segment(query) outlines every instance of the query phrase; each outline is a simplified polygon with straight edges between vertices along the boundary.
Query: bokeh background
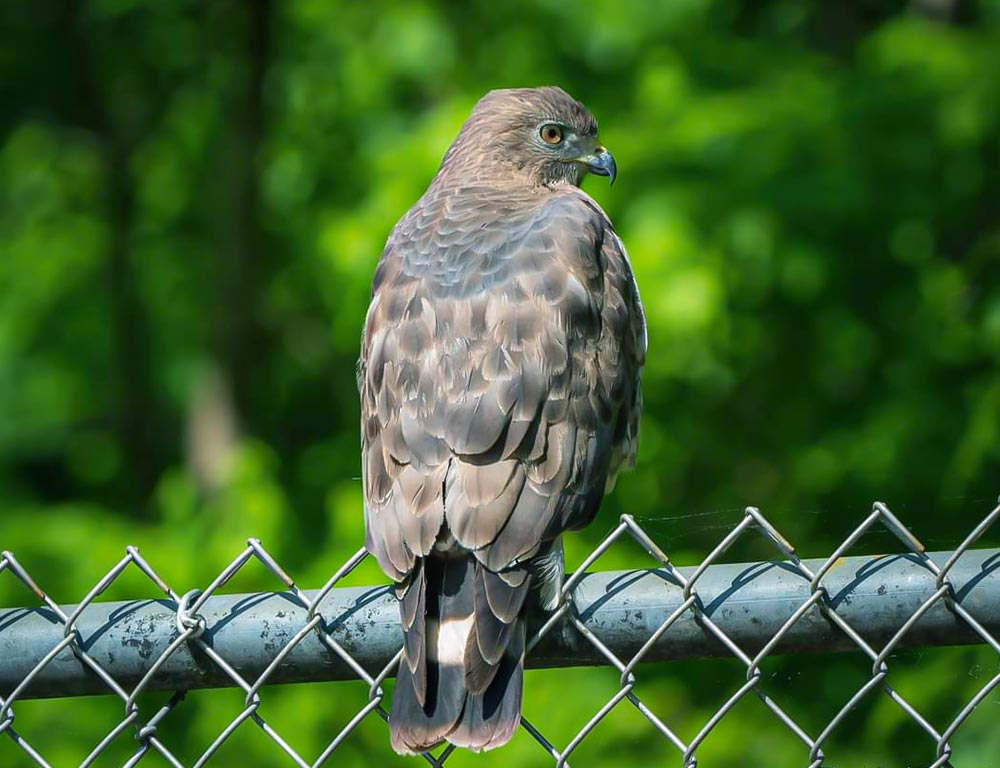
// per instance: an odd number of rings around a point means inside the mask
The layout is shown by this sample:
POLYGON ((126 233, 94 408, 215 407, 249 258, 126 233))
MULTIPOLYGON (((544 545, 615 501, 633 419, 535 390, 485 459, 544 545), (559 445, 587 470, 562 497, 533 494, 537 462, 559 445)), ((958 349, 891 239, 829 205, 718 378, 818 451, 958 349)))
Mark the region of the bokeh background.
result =
MULTIPOLYGON (((421 193, 471 105, 489 88, 559 83, 594 109, 622 172, 614 189, 594 178, 584 185, 610 213, 630 251, 651 326, 640 456, 636 472, 622 479, 593 526, 569 543, 571 566, 628 510, 679 564, 697 563, 752 502, 809 556, 825 556, 881 498, 932 548, 951 548, 991 508, 1000 489, 1000 4, 995 0, 844 1, 454 2, 38 0, 0 3, 0 548, 13 550, 58 602, 75 603, 133 543, 179 592, 206 584, 255 535, 305 587, 318 587, 363 540, 355 363, 371 275, 389 228, 421 193)), ((971 648, 899 654, 892 682, 940 725, 997 669, 997 657, 971 648)), ((767 688, 814 734, 866 679, 868 662, 847 656, 768 661, 767 688)), ((644 671, 638 694, 688 739, 744 679, 739 664, 655 664, 644 671)), ((835 734, 827 751, 836 767, 927 765, 934 750, 894 704, 876 697, 835 734)), ((362 684, 314 684, 267 689, 262 712, 304 755, 315 755, 366 698, 362 684)), ((18 729, 58 766, 76 765, 121 716, 119 700, 18 703, 18 729)), ((550 739, 563 745, 617 688, 617 673, 601 669, 528 673, 525 711, 550 739)), ((699 754, 705 766, 805 765, 806 751, 756 700, 747 700, 709 738, 699 754)), ((679 765, 679 755, 626 704, 588 737, 574 765, 679 765)), ((241 708, 242 693, 194 693, 160 728, 176 753, 191 761, 241 708)), ((954 740, 960 767, 996 764, 1000 697, 992 695, 954 740)), ((336 765, 418 765, 390 753, 385 726, 373 716, 336 752, 336 765)), ((219 765, 283 766, 284 756, 249 723, 217 755, 219 765)), ((504 750, 482 756, 455 755, 449 766, 543 766, 546 756, 523 732, 504 750)), ((7 574, 0 574, 0 605, 34 604, 34 597, 7 574)), ((263 568, 247 568, 231 587, 235 591, 278 588, 263 568)), ((601 568, 649 565, 638 548, 619 547, 599 563, 601 568)), ((153 596, 150 583, 127 574, 107 597, 153 596)), ((96 765, 120 765, 135 745, 126 733, 96 765)), ((750 538, 730 559, 773 558, 774 551, 750 538)), ((24 766, 24 754, 0 736, 0 765, 24 766)), ((890 537, 872 534, 855 551, 899 550, 890 537)), ((353 583, 384 581, 367 563, 353 583)))

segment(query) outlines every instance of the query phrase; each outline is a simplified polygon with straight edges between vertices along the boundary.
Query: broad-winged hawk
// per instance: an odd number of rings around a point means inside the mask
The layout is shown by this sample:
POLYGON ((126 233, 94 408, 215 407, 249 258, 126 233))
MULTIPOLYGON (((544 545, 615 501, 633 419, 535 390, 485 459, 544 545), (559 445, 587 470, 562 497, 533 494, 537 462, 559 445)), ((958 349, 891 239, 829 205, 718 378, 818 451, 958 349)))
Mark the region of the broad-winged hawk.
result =
POLYGON ((589 524, 619 470, 634 463, 641 401, 640 378, 646 347, 644 315, 629 261, 607 215, 578 185, 588 171, 615 179, 615 160, 598 142, 596 122, 590 111, 558 87, 493 91, 480 100, 450 148, 428 190, 393 228, 375 274, 359 363, 366 546, 397 585, 405 644, 390 715, 392 746, 401 753, 419 753, 443 741, 479 750, 507 743, 520 720, 527 594, 535 588, 545 609, 557 606, 564 572, 560 534, 589 524))

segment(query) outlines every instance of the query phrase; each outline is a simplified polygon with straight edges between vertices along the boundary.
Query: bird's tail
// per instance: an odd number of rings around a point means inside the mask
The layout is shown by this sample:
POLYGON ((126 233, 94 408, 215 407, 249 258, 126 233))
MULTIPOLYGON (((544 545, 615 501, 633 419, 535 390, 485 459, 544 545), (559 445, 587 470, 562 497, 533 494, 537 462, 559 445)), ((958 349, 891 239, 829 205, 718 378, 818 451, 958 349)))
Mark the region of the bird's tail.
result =
POLYGON ((393 694, 390 721, 392 747, 401 754, 421 753, 444 741, 477 751, 497 747, 510 740, 520 720, 525 635, 524 605, 531 578, 525 569, 498 573, 487 570, 473 555, 438 557, 433 554, 422 560, 399 590, 401 614, 404 636, 404 653, 393 694))

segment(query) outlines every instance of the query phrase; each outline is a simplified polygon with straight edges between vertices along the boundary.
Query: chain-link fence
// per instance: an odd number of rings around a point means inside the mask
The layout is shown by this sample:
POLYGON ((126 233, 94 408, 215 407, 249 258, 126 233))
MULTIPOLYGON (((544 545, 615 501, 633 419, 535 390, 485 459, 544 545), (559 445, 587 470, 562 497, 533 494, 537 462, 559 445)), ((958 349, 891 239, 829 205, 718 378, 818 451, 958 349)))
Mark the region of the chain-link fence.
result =
MULTIPOLYGON (((522 726, 558 766, 563 766, 592 730, 616 708, 633 707, 673 746, 684 768, 697 766, 699 747, 744 698, 756 698, 773 716, 774 727, 788 730, 801 745, 801 765, 825 766, 824 746, 863 699, 887 696, 934 745, 932 768, 953 765, 952 737, 1000 682, 1000 673, 990 677, 948 722, 933 722, 887 681, 892 655, 903 645, 985 644, 1000 657, 1000 549, 974 549, 974 544, 1000 516, 996 506, 953 551, 932 553, 880 502, 826 560, 805 560, 758 510, 751 507, 697 567, 677 567, 634 519, 626 515, 565 583, 562 607, 537 621, 528 648, 528 667, 611 665, 619 675, 615 693, 604 702, 580 702, 581 707, 594 707, 592 716, 572 738, 557 744, 545 736, 546 723, 522 719, 522 726), (870 664, 870 674, 820 730, 807 730, 769 694, 760 666, 767 656, 793 652, 845 651, 861 652, 870 664), (692 737, 686 740, 639 697, 636 686, 643 661, 711 657, 734 657, 745 670, 745 679, 692 737), (630 538, 656 561, 650 570, 592 571, 606 552, 630 538), (729 566, 718 562, 737 540, 755 532, 774 547, 781 560, 729 566), (883 526, 903 544, 902 554, 852 558, 848 552, 874 526, 883 526)), ((133 546, 76 606, 61 606, 51 599, 12 552, 0 555, 0 578, 12 576, 35 594, 36 606, 0 609, 0 732, 14 744, 20 760, 46 767, 49 744, 27 741, 15 726, 15 707, 29 698, 112 694, 122 701, 122 716, 78 765, 92 766, 121 734, 131 730, 138 744, 125 766, 134 766, 156 752, 171 766, 205 766, 236 731, 253 723, 298 766, 318 766, 327 761, 367 717, 388 718, 383 685, 399 663, 401 640, 395 599, 389 587, 345 588, 337 585, 368 556, 361 549, 317 591, 301 590, 258 540, 253 540, 206 588, 176 593, 133 546), (265 685, 279 682, 360 679, 368 686, 367 701, 316 756, 301 756, 259 712, 265 685), (187 689, 234 686, 243 691, 243 707, 194 761, 182 762, 159 735, 160 726, 183 701, 187 689), (162 599, 112 603, 97 598, 128 569, 138 569, 165 595, 162 599), (220 591, 238 571, 256 559, 282 582, 282 592, 226 595, 220 591), (176 692, 154 711, 140 711, 139 695, 156 689, 176 692)), ((423 757, 434 766, 443 765, 454 751, 449 747, 423 757)))

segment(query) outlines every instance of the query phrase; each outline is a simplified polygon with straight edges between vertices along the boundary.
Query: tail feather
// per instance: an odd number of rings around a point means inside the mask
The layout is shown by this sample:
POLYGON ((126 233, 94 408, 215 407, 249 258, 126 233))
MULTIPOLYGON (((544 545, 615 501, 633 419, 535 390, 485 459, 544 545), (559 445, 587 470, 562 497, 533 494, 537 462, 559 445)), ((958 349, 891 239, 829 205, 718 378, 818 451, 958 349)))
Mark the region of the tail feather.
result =
POLYGON ((479 654, 489 670, 489 676, 482 684, 471 686, 472 690, 480 693, 494 676, 497 667, 509 644, 512 630, 521 614, 527 592, 524 586, 512 587, 498 575, 479 566, 476 571, 473 587, 476 622, 476 637, 479 654))
POLYGON ((501 746, 510 740, 520 722, 522 697, 524 646, 525 630, 523 621, 516 621, 510 643, 492 680, 483 693, 469 694, 462 718, 455 729, 448 735, 447 740, 457 746, 465 747, 475 751, 486 750, 501 746))
POLYGON ((404 654, 394 690, 390 718, 392 745, 397 752, 408 755, 425 751, 444 741, 477 750, 499 746, 510 739, 520 720, 524 646, 524 602, 531 581, 527 576, 491 573, 472 555, 445 558, 432 555, 419 561, 409 580, 400 587, 400 607, 404 638, 404 654))
POLYGON ((407 666, 411 676, 414 695, 421 706, 425 704, 425 696, 427 685, 427 669, 425 648, 426 636, 426 627, 423 617, 425 610, 426 581, 424 577, 422 561, 418 561, 415 571, 411 575, 409 580, 402 588, 399 593, 401 618, 404 636, 405 651, 403 664, 407 666))
MULTIPOLYGON (((480 580, 488 606, 486 610, 500 620, 508 624, 512 622, 521 614, 528 589, 523 588, 525 579, 524 575, 516 584, 511 584, 508 580, 510 572, 496 573, 489 571, 484 568, 479 568, 480 580)), ((517 569, 527 575, 527 568, 517 569)))

